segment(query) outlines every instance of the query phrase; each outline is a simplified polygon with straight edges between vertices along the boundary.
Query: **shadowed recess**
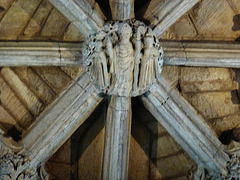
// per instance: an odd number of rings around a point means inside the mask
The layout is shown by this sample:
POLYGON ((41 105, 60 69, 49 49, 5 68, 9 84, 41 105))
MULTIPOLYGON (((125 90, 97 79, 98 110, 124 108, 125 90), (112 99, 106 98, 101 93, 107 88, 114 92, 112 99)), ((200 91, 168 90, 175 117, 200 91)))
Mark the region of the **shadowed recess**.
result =
POLYGON ((110 5, 108 0, 96 0, 96 1, 99 5, 101 9, 105 16, 106 16, 107 20, 111 20, 112 18, 110 5))
POLYGON ((232 28, 232 31, 239 31, 240 29, 240 14, 238 14, 233 17, 233 22, 234 24, 232 28))
POLYGON ((0 6, 0 13, 4 11, 6 9, 4 7, 0 6))
POLYGON ((11 136, 13 139, 13 140, 17 141, 21 140, 21 137, 22 133, 14 126, 7 132, 7 136, 11 136))

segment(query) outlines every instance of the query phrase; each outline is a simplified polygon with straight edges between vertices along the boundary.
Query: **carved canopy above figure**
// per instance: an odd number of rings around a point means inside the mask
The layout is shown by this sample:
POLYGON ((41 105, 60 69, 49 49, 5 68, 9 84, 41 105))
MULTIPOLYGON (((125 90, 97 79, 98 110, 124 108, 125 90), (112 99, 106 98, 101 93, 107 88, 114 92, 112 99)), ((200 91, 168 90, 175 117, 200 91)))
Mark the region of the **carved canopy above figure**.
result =
POLYGON ((104 93, 111 95, 126 96, 124 97, 137 96, 143 94, 148 90, 151 84, 153 84, 162 70, 163 60, 163 51, 157 39, 154 35, 151 29, 141 22, 136 20, 128 20, 126 21, 112 21, 105 24, 101 31, 91 36, 86 40, 84 52, 84 61, 91 78, 97 87, 104 93))

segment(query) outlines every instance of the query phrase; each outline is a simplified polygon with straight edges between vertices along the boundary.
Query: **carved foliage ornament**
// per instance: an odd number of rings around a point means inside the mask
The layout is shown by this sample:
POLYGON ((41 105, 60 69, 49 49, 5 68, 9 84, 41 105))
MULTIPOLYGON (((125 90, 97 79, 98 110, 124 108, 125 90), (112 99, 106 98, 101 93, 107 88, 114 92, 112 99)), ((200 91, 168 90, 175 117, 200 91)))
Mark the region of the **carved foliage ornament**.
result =
POLYGON ((235 154, 234 155, 230 155, 230 160, 227 164, 226 166, 227 174, 225 175, 217 173, 211 172, 210 174, 204 167, 200 167, 193 169, 193 170, 190 174, 190 175, 189 179, 194 180, 239 180, 240 178, 240 164, 239 155, 235 154))
POLYGON ((129 20, 125 21, 115 21, 106 23, 102 30, 90 36, 85 42, 84 55, 84 62, 92 80, 99 89, 104 93, 111 95, 125 96, 127 97, 140 95, 147 91, 151 85, 155 82, 162 70, 163 60, 163 51, 158 40, 154 35, 151 29, 141 22, 136 20, 129 20))
POLYGON ((31 166, 30 161, 27 157, 18 153, 22 148, 21 146, 16 146, 18 145, 14 144, 12 138, 6 137, 4 137, 3 132, 0 128, 0 180, 47 180, 48 176, 45 170, 43 165, 39 167, 31 166))

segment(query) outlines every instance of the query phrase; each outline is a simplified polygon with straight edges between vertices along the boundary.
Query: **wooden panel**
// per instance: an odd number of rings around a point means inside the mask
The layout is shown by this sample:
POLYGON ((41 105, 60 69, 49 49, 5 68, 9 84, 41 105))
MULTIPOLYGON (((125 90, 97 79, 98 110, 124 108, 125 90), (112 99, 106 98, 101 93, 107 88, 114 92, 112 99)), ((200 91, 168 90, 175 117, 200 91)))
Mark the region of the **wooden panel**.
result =
POLYGON ((31 68, 25 67, 17 67, 19 68, 14 68, 15 72, 17 72, 18 76, 22 79, 20 80, 24 80, 25 83, 29 85, 27 86, 38 95, 43 102, 47 104, 51 102, 55 97, 56 95, 52 89, 34 72, 31 68))
POLYGON ((18 38, 17 37, 23 30, 25 26, 28 22, 35 10, 39 4, 41 0, 20 0, 14 2, 0 23, 0 39, 14 40, 18 38))
POLYGON ((37 72, 39 76, 41 76, 42 79, 47 82, 52 89, 58 94, 59 93, 69 85, 71 81, 71 78, 66 74, 58 68, 56 67, 34 67, 33 69, 37 72))
POLYGON ((51 4, 46 0, 44 0, 41 4, 39 8, 38 8, 36 12, 30 21, 26 29, 25 30, 22 38, 30 38, 37 34, 41 29, 47 19, 49 13, 51 12, 52 8, 51 4))
POLYGON ((69 21, 61 14, 55 9, 54 8, 50 15, 46 23, 41 32, 41 35, 45 37, 49 37, 54 38, 52 37, 61 38, 67 27, 69 23, 69 21))
POLYGON ((19 78, 12 69, 8 68, 3 68, 1 71, 2 76, 6 79, 6 81, 10 84, 21 100, 36 117, 43 109, 43 105, 42 103, 35 94, 31 91, 29 89, 19 78))
POLYGON ((1 92, 0 96, 1 102, 8 110, 17 121, 20 126, 25 129, 29 126, 32 120, 32 116, 30 112, 25 108, 14 94, 8 86, 3 80, 4 79, 0 78, 0 92, 1 92))

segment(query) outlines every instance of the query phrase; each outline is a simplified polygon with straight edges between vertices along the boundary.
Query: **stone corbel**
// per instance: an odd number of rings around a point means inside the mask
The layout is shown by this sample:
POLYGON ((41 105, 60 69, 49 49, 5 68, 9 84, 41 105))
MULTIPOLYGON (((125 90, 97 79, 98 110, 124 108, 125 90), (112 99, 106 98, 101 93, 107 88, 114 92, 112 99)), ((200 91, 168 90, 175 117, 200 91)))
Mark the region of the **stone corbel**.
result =
POLYGON ((39 167, 33 166, 32 168, 31 164, 31 160, 27 157, 19 153, 23 148, 24 147, 20 144, 22 143, 17 143, 10 137, 6 137, 5 138, 4 133, 0 128, 0 179, 7 180, 44 180, 48 179, 48 175, 44 169, 43 165, 39 167))

